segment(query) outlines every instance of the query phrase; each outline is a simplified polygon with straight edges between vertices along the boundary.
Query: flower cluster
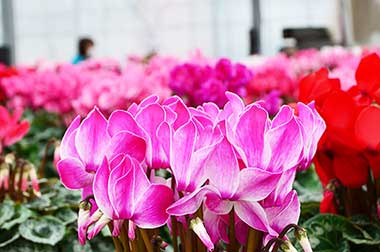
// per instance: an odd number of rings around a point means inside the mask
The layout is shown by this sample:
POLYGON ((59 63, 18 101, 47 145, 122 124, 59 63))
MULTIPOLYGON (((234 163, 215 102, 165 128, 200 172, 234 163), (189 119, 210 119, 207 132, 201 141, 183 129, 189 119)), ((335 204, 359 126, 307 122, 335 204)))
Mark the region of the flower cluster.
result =
MULTIPOLYGON (((370 54, 362 59, 356 71, 356 83, 348 89, 342 88, 340 80, 329 78, 327 69, 323 69, 303 79, 300 85, 300 101, 305 102, 315 100, 317 109, 326 122, 327 129, 319 145, 315 161, 318 174, 322 182, 329 189, 325 194, 325 198, 321 206, 322 211, 333 212, 341 211, 337 208, 348 202, 347 196, 354 197, 358 204, 375 206, 380 193, 376 187, 380 173, 380 132, 378 128, 380 124, 380 74, 380 57, 376 54, 370 54), (356 194, 339 191, 340 184, 349 189, 344 190, 353 190, 356 194), (367 193, 361 190, 362 185, 367 185, 367 193), (372 188, 377 196, 372 198, 372 188), (358 198, 369 202, 361 202, 358 198), (347 198, 341 200, 337 198, 347 198)), ((363 213, 359 208, 350 212, 352 214, 358 211, 363 213)))
POLYGON ((129 61, 124 69, 116 62, 108 60, 96 61, 87 61, 79 65, 63 64, 50 66, 42 65, 32 69, 19 68, 19 74, 6 78, 2 78, 0 86, 1 86, 8 100, 8 106, 15 108, 22 108, 27 107, 35 109, 42 108, 50 112, 58 113, 69 117, 74 114, 87 114, 95 104, 109 113, 118 108, 125 108, 134 102, 138 102, 148 95, 155 94, 159 95, 163 98, 168 97, 171 92, 168 85, 169 72, 176 60, 175 59, 156 56, 148 62, 134 61, 129 61))
MULTIPOLYGON (((18 74, 18 72, 16 68, 12 67, 7 67, 6 65, 0 64, 0 79, 10 77, 18 74)), ((0 102, 3 102, 5 99, 6 98, 5 93, 0 84, 0 102)))
POLYGON ((281 96, 294 97, 297 90, 297 79, 295 75, 291 66, 291 59, 282 54, 267 59, 263 62, 253 67, 254 77, 250 82, 247 88, 248 90, 248 97, 252 97, 254 98, 261 97, 270 92, 276 90, 281 96))
MULTIPOLYGON (((355 77, 355 71, 362 57, 373 52, 378 52, 378 49, 374 49, 356 48, 350 49, 338 47, 325 47, 320 50, 312 49, 301 50, 290 56, 281 53, 275 56, 267 58, 255 57, 246 63, 251 66, 254 73, 254 77, 247 87, 247 94, 246 99, 251 101, 261 99, 270 93, 276 91, 278 98, 282 98, 284 103, 295 101, 298 97, 300 80, 309 74, 322 68, 328 68, 330 71, 329 77, 342 79, 341 86, 342 90, 347 90, 352 86, 356 84, 355 77)), ((269 96, 273 97, 273 93, 269 96)))
POLYGON ((227 102, 226 91, 231 91, 243 97, 246 97, 246 86, 252 78, 252 72, 245 66, 239 63, 233 64, 229 59, 220 59, 212 66, 208 64, 186 63, 174 67, 170 74, 170 87, 174 93, 186 99, 187 103, 193 106, 201 105, 205 102, 213 102, 221 108, 227 102))
MULTIPOLYGON (((273 120, 269 119, 268 113, 258 102, 247 105, 235 94, 226 92, 227 102, 222 110, 214 103, 206 103, 196 108, 187 107, 181 98, 173 96, 160 103, 158 96, 150 96, 138 104, 133 104, 126 110, 115 110, 107 120, 97 107, 91 111, 82 122, 79 116, 71 123, 64 136, 60 147, 61 159, 57 165, 62 183, 69 189, 82 190, 83 198, 78 223, 78 234, 81 242, 94 237, 107 223, 114 236, 120 236, 122 243, 116 247, 123 246, 127 251, 136 249, 135 241, 140 237, 149 241, 149 230, 168 224, 172 232, 174 251, 178 251, 177 236, 181 239, 181 246, 187 251, 192 251, 190 228, 196 233, 208 250, 216 250, 221 241, 229 245, 229 251, 238 251, 240 246, 252 248, 252 232, 256 232, 256 246, 261 246, 263 237, 268 241, 278 236, 287 225, 298 221, 300 207, 297 195, 292 186, 296 171, 307 169, 316 150, 318 141, 325 129, 324 123, 316 111, 312 102, 308 105, 299 102, 296 106, 296 114, 290 106, 283 106, 273 120)), ((282 240, 283 246, 289 246, 288 241, 282 240)), ((149 251, 151 245, 148 241, 145 245, 149 251)))
POLYGON ((361 50, 357 52, 339 47, 316 50, 302 50, 289 57, 281 54, 268 58, 264 58, 259 62, 246 62, 249 67, 239 63, 232 63, 229 59, 210 60, 199 54, 192 55, 184 62, 176 58, 154 55, 148 58, 129 57, 126 65, 114 60, 107 59, 86 61, 78 65, 40 63, 35 67, 31 68, 19 67, 17 69, 0 67, 0 100, 4 99, 11 108, 21 108, 44 109, 50 112, 61 114, 66 121, 71 121, 75 114, 86 115, 95 104, 107 115, 116 109, 124 109, 134 102, 140 102, 144 97, 155 94, 164 99, 174 93, 184 99, 187 105, 196 106, 208 102, 213 102, 221 108, 227 102, 226 91, 234 92, 249 102, 262 100, 272 116, 277 113, 282 103, 286 104, 295 101, 298 95, 300 78, 323 67, 331 69, 330 76, 342 79, 342 89, 347 90, 355 84, 354 74, 362 55, 368 54, 371 50, 361 50))

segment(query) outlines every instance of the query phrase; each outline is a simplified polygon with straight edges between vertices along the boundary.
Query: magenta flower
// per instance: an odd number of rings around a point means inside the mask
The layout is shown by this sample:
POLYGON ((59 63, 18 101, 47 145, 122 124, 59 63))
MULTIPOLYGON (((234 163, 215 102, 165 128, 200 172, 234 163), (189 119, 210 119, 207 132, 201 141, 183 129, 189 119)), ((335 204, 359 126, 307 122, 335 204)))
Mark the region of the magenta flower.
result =
POLYGON ((94 197, 100 210, 104 215, 99 219, 100 223, 96 223, 94 227, 89 234, 90 239, 96 235, 110 220, 127 220, 131 221, 137 226, 143 228, 155 228, 164 225, 170 216, 166 213, 166 208, 173 202, 173 194, 170 188, 162 184, 152 184, 148 179, 138 160, 135 159, 128 155, 120 155, 109 162, 105 158, 95 175, 93 186, 94 197))
POLYGON ((237 157, 233 148, 225 137, 213 148, 213 150, 206 159, 203 164, 207 169, 207 176, 210 180, 210 184, 200 188, 179 200, 168 208, 168 213, 177 216, 191 214, 195 213, 201 205, 203 201, 208 210, 218 215, 227 215, 233 208, 237 216, 253 228, 267 232, 272 233, 265 211, 259 202, 264 199, 274 190, 281 175, 267 171, 255 168, 247 168, 240 170, 237 157))
POLYGON ((242 96, 246 96, 246 87, 251 80, 253 76, 252 72, 245 66, 240 64, 234 64, 228 59, 221 58, 213 65, 208 65, 192 63, 187 63, 174 67, 170 75, 170 86, 175 93, 185 98, 188 103, 194 106, 203 104, 205 102, 212 102, 221 107, 228 101, 225 95, 225 91, 230 91, 238 94, 242 96))
MULTIPOLYGON (((207 178, 210 183, 191 192, 168 208, 168 213, 177 216, 194 214, 204 202, 205 225, 213 242, 221 239, 227 241, 225 231, 228 221, 225 216, 234 210, 236 218, 236 229, 247 229, 246 225, 269 234, 268 238, 277 235, 288 223, 297 223, 300 214, 298 196, 291 190, 297 168, 307 166, 315 152, 315 146, 324 130, 324 125, 323 121, 311 105, 298 104, 299 116, 295 115, 293 109, 288 106, 283 106, 273 120, 269 119, 268 112, 257 103, 246 106, 239 97, 231 93, 226 93, 229 100, 222 111, 211 105, 205 105, 192 112, 193 118, 203 118, 206 126, 211 120, 213 126, 220 128, 225 137, 212 147, 212 150, 202 157, 201 167, 195 170, 206 170, 204 182, 207 178)), ((244 241, 246 233, 242 232, 238 237, 238 241, 244 241)), ((181 163, 192 171, 194 169, 181 159, 181 163)), ((184 144, 183 148, 188 148, 187 153, 195 150, 184 144)), ((188 126, 188 131, 192 132, 192 127, 188 126)), ((181 132, 181 136, 188 135, 181 132)), ((185 143, 192 141, 181 141, 185 143)), ((174 174, 177 180, 178 175, 174 174)))
POLYGON ((171 159, 170 161, 171 167, 176 183, 176 187, 178 191, 191 192, 198 188, 207 181, 206 169, 208 168, 204 163, 208 155, 212 152, 215 145, 219 142, 222 137, 221 131, 217 128, 213 129, 211 126, 205 127, 199 124, 197 128, 195 122, 191 120, 175 131, 172 137, 172 142, 170 152, 171 159))
POLYGON ((296 119, 302 127, 301 126, 302 131, 303 141, 304 146, 303 153, 302 161, 299 166, 297 170, 305 170, 310 166, 312 159, 316 153, 317 147, 319 140, 326 129, 326 125, 324 121, 317 111, 316 111, 314 102, 307 105, 301 103, 297 103, 297 107, 298 115, 296 119))
POLYGON ((97 108, 95 107, 81 123, 79 117, 75 118, 67 130, 62 140, 60 150, 61 159, 56 166, 62 182, 68 189, 83 189, 84 195, 91 194, 92 182, 95 174, 105 156, 110 159, 119 154, 128 154, 136 158, 141 162, 145 159, 145 153, 146 147, 144 139, 128 131, 121 131, 111 137, 107 130, 108 125, 107 121, 97 108))
POLYGON ((145 139, 146 143, 146 162, 150 168, 169 168, 169 159, 168 155, 169 145, 170 128, 167 121, 169 116, 167 112, 158 102, 158 96, 151 96, 142 101, 139 106, 133 107, 131 106, 129 111, 117 110, 112 113, 109 119, 108 132, 113 136, 118 134, 121 132, 130 132, 136 135, 138 135, 145 139))
MULTIPOLYGON (((93 238, 104 226, 111 222, 113 236, 126 237, 121 232, 124 222, 128 223, 128 236, 132 241, 135 237, 135 228, 156 228, 165 224, 177 231, 186 228, 191 228, 210 251, 220 239, 235 248, 235 242, 226 234, 233 224, 237 241, 246 244, 248 227, 264 233, 267 240, 277 236, 287 225, 298 221, 300 206, 296 192, 291 189, 297 170, 304 169, 309 165, 325 126, 312 105, 297 104, 296 112, 291 106, 282 106, 273 119, 269 118, 267 110, 258 102, 246 106, 238 95, 227 92, 223 96, 228 100, 222 110, 213 101, 194 108, 187 107, 179 97, 173 96, 160 103, 157 96, 148 97, 138 104, 132 104, 127 111, 116 109, 107 120, 96 107, 82 122, 77 117, 67 130, 60 147, 61 159, 58 163, 58 169, 62 182, 67 188, 83 190, 84 196, 93 195, 92 207, 81 210, 78 231, 80 242, 93 238), (203 220, 194 215, 201 206, 203 211, 203 220), (160 172, 171 173, 171 179, 166 179, 159 176, 160 172), (175 216, 169 222, 169 215, 175 216), (167 170, 152 170, 162 168, 167 170)), ((236 74, 225 61, 218 65, 218 78, 231 78, 236 74)))
POLYGON ((264 208, 266 213, 268 217, 269 223, 271 227, 275 232, 274 235, 269 233, 265 238, 265 241, 267 241, 281 233, 281 232, 286 226, 290 224, 297 223, 300 215, 300 203, 296 191, 292 190, 283 199, 279 199, 275 202, 269 197, 261 203, 264 208))
POLYGON ((259 104, 268 111, 268 114, 272 116, 273 115, 277 114, 283 102, 283 101, 280 96, 282 94, 277 90, 273 90, 268 93, 269 94, 263 95, 260 99, 259 104))
POLYGON ((230 102, 226 104, 227 119, 226 128, 227 138, 236 149, 241 159, 247 167, 257 167, 269 171, 282 173, 278 186, 271 196, 275 202, 277 197, 284 198, 290 193, 297 169, 306 169, 310 164, 311 160, 315 153, 317 144, 325 129, 325 125, 323 120, 315 110, 313 104, 307 105, 299 103, 297 106, 299 115, 296 116, 294 110, 288 106, 282 106, 280 110, 274 118, 270 120, 267 112, 259 104, 252 104, 244 108, 242 101, 235 95, 229 94, 230 102))

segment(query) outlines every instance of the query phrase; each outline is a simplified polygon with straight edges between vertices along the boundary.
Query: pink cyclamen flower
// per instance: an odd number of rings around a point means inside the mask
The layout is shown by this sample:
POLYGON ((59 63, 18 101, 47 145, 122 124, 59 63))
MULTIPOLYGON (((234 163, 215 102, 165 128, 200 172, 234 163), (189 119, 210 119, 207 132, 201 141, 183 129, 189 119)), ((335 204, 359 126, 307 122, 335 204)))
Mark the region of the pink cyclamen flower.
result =
POLYGON ((4 107, 0 105, 0 154, 2 151, 2 147, 9 146, 13 144, 22 139, 22 138, 28 131, 30 127, 29 122, 25 120, 18 122, 23 112, 18 109, 14 111, 13 115, 4 107))
POLYGON ((171 158, 170 162, 172 171, 176 182, 176 187, 178 191, 187 192, 192 192, 206 182, 207 178, 207 171, 204 162, 207 157, 213 150, 215 145, 221 140, 222 136, 220 129, 209 126, 204 127, 204 126, 198 123, 198 128, 194 120, 190 120, 174 132, 172 137, 170 153, 171 158))
POLYGON ((113 136, 119 134, 122 132, 130 132, 143 138, 146 143, 146 163, 151 168, 165 168, 169 167, 169 160, 168 153, 170 129, 167 120, 168 116, 166 111, 158 102, 158 96, 150 96, 142 101, 139 105, 133 104, 128 111, 121 110, 117 110, 112 113, 109 119, 108 132, 113 136))
POLYGON ((308 105, 298 102, 296 108, 298 115, 296 119, 302 127, 301 126, 304 147, 303 150, 303 154, 301 158, 301 162, 298 168, 299 171, 305 170, 309 167, 314 156, 316 152, 318 143, 323 134, 326 129, 326 125, 324 121, 315 108, 315 104, 316 103, 312 102, 308 105))
POLYGON ((121 154, 109 162, 105 158, 102 164, 96 173, 94 180, 93 187, 94 196, 98 206, 103 215, 98 221, 88 235, 90 239, 96 235, 109 221, 114 220, 130 220, 137 226, 141 228, 156 228, 165 224, 170 216, 166 212, 166 208, 173 202, 173 194, 170 188, 162 184, 154 184, 149 181, 145 173, 138 160, 128 155, 121 154))
POLYGON ((238 160, 231 144, 224 137, 215 147, 203 164, 207 167, 207 174, 211 184, 200 188, 179 200, 168 208, 168 213, 177 216, 195 213, 204 201, 206 207, 212 212, 218 215, 227 215, 233 208, 239 218, 253 228, 272 233, 272 230, 265 212, 259 202, 267 197, 275 188, 281 174, 278 174, 255 168, 247 168, 240 170, 238 160))
MULTIPOLYGON (((268 112, 257 103, 246 106, 239 97, 231 93, 226 93, 229 100, 222 111, 207 105, 199 108, 198 112, 191 111, 195 119, 205 115, 210 120, 214 120, 213 125, 219 127, 225 136, 214 146, 210 152, 203 156, 201 163, 209 183, 197 189, 176 202, 168 209, 168 213, 178 216, 193 214, 204 202, 205 212, 205 225, 210 234, 213 241, 226 238, 223 233, 226 223, 223 219, 233 209, 237 220, 236 229, 246 225, 274 236, 278 234, 287 224, 297 222, 299 215, 299 202, 296 193, 292 190, 292 186, 297 168, 306 166, 315 151, 314 149, 324 129, 324 123, 311 105, 298 104, 300 112, 298 116, 290 106, 283 106, 273 120, 269 119, 268 112), (304 134, 307 130, 311 134, 304 134)), ((244 236, 239 237, 239 240, 244 240, 244 236)), ((182 132, 181 136, 187 135, 182 132)))
POLYGON ((83 189, 84 197, 92 193, 92 184, 95 173, 100 166, 105 156, 110 159, 119 154, 128 154, 136 158, 141 162, 145 159, 145 155, 146 145, 144 139, 129 131, 121 131, 111 136, 107 130, 108 126, 108 122, 98 109, 94 108, 82 122, 80 122, 80 117, 76 117, 67 130, 61 142, 60 151, 61 160, 58 162, 57 167, 63 185, 69 189, 83 189))

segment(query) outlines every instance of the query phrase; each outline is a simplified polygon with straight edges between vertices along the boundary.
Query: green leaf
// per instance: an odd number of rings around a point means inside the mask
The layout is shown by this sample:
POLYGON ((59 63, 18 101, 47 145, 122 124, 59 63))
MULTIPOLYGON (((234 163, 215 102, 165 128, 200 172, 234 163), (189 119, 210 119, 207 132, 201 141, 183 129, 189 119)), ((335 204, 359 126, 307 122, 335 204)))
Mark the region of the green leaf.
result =
POLYGON ((60 244, 62 247, 61 251, 80 252, 91 252, 94 250, 92 250, 90 245, 88 241, 83 247, 78 241, 76 233, 71 233, 70 231, 70 235, 67 236, 60 244))
POLYGON ((29 208, 39 210, 43 210, 51 205, 50 199, 44 195, 43 195, 40 197, 35 199, 27 204, 25 205, 29 208))
POLYGON ((93 251, 115 251, 115 248, 111 238, 98 235, 97 235, 90 241, 89 242, 93 251))
POLYGON ((4 223, 12 218, 15 212, 14 205, 15 204, 11 201, 4 201, 4 202, 0 204, 0 226, 4 224, 4 223))
POLYGON ((356 232, 354 225, 347 219, 341 216, 329 214, 319 214, 303 223, 303 227, 307 230, 310 242, 312 246, 314 251, 319 252, 350 252, 349 242, 342 234, 347 233, 356 232))
POLYGON ((112 236, 111 232, 109 228, 104 228, 101 230, 101 234, 105 237, 112 237, 112 236))
POLYGON ((65 225, 75 222, 77 219, 77 215, 74 211, 67 207, 63 208, 62 208, 55 212, 54 216, 61 220, 64 224, 65 225))
POLYGON ((19 231, 22 237, 33 242, 37 243, 53 245, 53 246, 58 242, 63 239, 65 232, 65 227, 63 223, 58 219, 51 216, 46 216, 36 219, 30 219, 23 223, 19 227, 19 231))
POLYGON ((298 193, 299 199, 301 203, 310 202, 320 202, 322 199, 323 194, 323 190, 322 186, 313 166, 310 167, 310 168, 303 172, 299 172, 294 183, 294 188, 298 193))
POLYGON ((380 245, 380 227, 379 223, 375 222, 371 222, 366 216, 355 216, 355 217, 351 219, 351 221, 354 225, 356 232, 350 232, 344 233, 344 237, 352 242, 352 243, 360 245, 362 244, 371 245, 380 245))
POLYGON ((7 230, 0 230, 1 235, 0 236, 0 248, 12 243, 13 242, 19 238, 20 236, 19 232, 17 227, 14 228, 6 231, 7 230))
POLYGON ((8 230, 13 227, 13 226, 21 223, 25 221, 32 215, 32 211, 23 205, 17 205, 15 208, 15 213, 12 219, 4 223, 1 227, 3 229, 8 230))
POLYGON ((301 215, 299 221, 299 222, 301 225, 306 221, 311 218, 320 213, 320 203, 318 202, 305 202, 301 204, 301 215))
POLYGON ((19 239, 15 241, 3 248, 2 247, 2 251, 13 252, 34 252, 33 243, 26 241, 22 239, 19 239))
POLYGON ((1 249, 1 251, 12 252, 57 252, 57 250, 53 247, 49 245, 33 243, 31 242, 20 238, 5 247, 1 249))
POLYGON ((50 211, 65 207, 77 207, 81 200, 81 193, 78 191, 72 191, 65 188, 61 186, 62 187, 57 188, 57 192, 55 196, 51 198, 51 202, 50 206, 46 209, 50 211))

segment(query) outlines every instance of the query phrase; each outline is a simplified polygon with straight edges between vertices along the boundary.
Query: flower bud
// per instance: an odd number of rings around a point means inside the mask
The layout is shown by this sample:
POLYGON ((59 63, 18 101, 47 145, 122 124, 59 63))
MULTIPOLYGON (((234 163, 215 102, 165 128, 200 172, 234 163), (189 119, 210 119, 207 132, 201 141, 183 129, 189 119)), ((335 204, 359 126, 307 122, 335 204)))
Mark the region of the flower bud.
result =
POLYGON ((206 246, 209 251, 213 251, 214 247, 214 245, 212 241, 203 224, 202 220, 198 217, 190 221, 190 227, 196 234, 200 239, 205 246, 206 246))
POLYGON ((36 169, 34 165, 30 163, 30 167, 28 175, 29 175, 29 178, 31 181, 33 192, 37 197, 40 197, 41 195, 39 184, 38 180, 37 175, 36 169))
POLYGON ((130 240, 134 240, 136 235, 135 234, 136 224, 132 221, 129 220, 128 231, 128 236, 130 240))
POLYGON ((10 154, 5 155, 5 163, 9 165, 12 168, 14 168, 16 164, 16 158, 14 154, 12 153, 8 153, 10 154))
POLYGON ((78 236, 79 242, 83 245, 84 245, 86 241, 86 237, 88 228, 91 223, 90 212, 92 206, 90 202, 88 200, 84 200, 79 203, 79 207, 78 220, 77 222, 78 226, 78 236))
POLYGON ((112 236, 116 237, 120 235, 122 227, 123 226, 124 220, 115 220, 114 219, 113 224, 112 236))
POLYGON ((307 236, 307 234, 306 230, 300 227, 298 228, 296 228, 294 232, 295 232, 295 236, 296 238, 299 242, 304 251, 305 252, 312 252, 312 250, 311 245, 307 236))
POLYGON ((0 189, 3 189, 7 191, 9 188, 9 170, 8 166, 5 162, 0 164, 0 189))
POLYGON ((60 146, 61 142, 58 140, 54 142, 54 146, 55 148, 54 153, 54 157, 53 164, 54 162, 54 167, 57 167, 57 164, 60 160, 60 146))
POLYGON ((97 222, 103 215, 103 214, 100 209, 97 209, 91 216, 90 218, 91 224, 97 222))
POLYGON ((16 169, 14 177, 13 186, 15 191, 18 191, 19 189, 19 187, 21 179, 21 168, 19 167, 14 168, 16 169))
POLYGON ((28 172, 24 170, 22 173, 21 178, 21 190, 22 192, 26 192, 28 187, 27 184, 28 186, 27 180, 28 176, 28 172))
POLYGON ((84 245, 85 244, 87 231, 89 225, 90 219, 90 208, 87 209, 79 207, 78 219, 77 223, 78 225, 78 237, 80 244, 84 245))
POLYGON ((297 251, 290 241, 289 240, 285 240, 281 243, 280 247, 282 251, 287 252, 297 252, 297 251))
POLYGON ((103 214, 100 218, 95 224, 91 230, 88 234, 88 239, 90 240, 96 236, 111 220, 107 216, 103 214))

